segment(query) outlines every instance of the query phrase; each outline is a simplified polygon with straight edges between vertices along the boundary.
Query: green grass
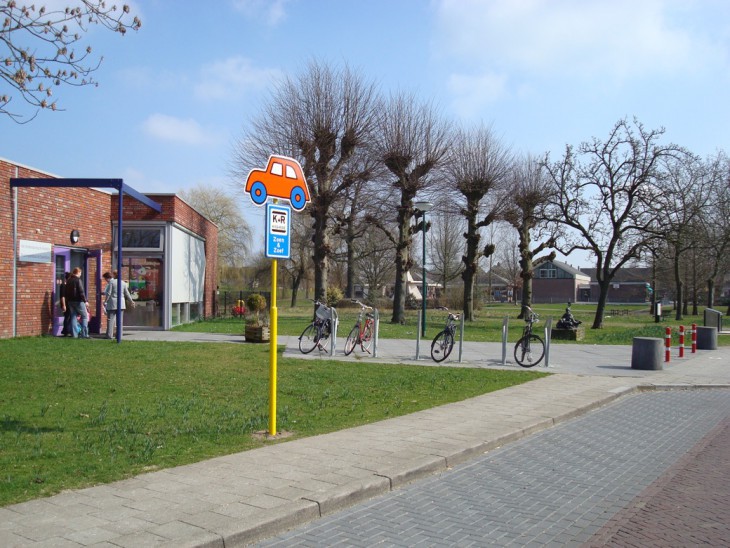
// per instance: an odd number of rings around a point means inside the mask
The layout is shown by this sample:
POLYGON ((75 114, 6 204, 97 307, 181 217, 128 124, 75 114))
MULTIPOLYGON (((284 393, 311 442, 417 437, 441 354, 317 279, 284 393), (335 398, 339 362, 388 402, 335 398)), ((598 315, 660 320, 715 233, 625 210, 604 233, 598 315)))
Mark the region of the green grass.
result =
MULTIPOLYGON (((142 472, 194 462, 214 456, 247 450, 280 440, 267 441, 251 434, 268 430, 269 345, 245 345, 124 341, 122 345, 105 342, 39 337, 0 340, 0 506, 57 493, 62 490, 109 482, 142 472)), ((401 415, 474 396, 537 378, 544 374, 533 372, 370 364, 324 360, 300 360, 279 358, 277 428, 292 433, 291 440, 401 415)), ((204 322, 208 326, 225 322, 204 322)))
MULTIPOLYGON (((648 305, 608 305, 603 329, 591 329, 595 311, 595 305, 574 304, 571 309, 575 318, 582 321, 585 332, 585 339, 578 343, 555 343, 560 344, 631 344, 634 336, 664 338, 665 327, 672 327, 675 345, 678 340, 677 328, 681 324, 688 328, 693 322, 702 325, 704 308, 700 310, 700 316, 686 316, 681 323, 671 318, 656 324, 648 312, 648 305), (628 315, 609 315, 613 309, 630 311, 628 315)), ((465 322, 464 341, 501 342, 503 317, 509 316, 509 341, 515 341, 521 336, 524 321, 516 319, 520 309, 513 304, 494 304, 477 311, 475 322, 465 322)), ((299 335, 311 319, 311 306, 300 306, 293 309, 286 304, 278 307, 278 334, 283 335, 299 335)), ((406 324, 390 324, 392 310, 382 310, 379 337, 387 338, 416 339, 419 310, 406 310, 406 324)), ((243 334, 244 323, 243 319, 221 318, 180 326, 174 330, 243 334)), ((532 307, 542 318, 536 329, 542 329, 548 317, 553 317, 553 328, 565 311, 565 304, 545 304, 532 307)), ((443 327, 447 312, 428 309, 426 339, 431 340, 443 327)), ((339 336, 345 337, 354 324, 357 314, 357 308, 339 308, 338 312, 340 321, 339 336)), ((730 345, 730 337, 725 336, 718 339, 719 345, 730 345)))

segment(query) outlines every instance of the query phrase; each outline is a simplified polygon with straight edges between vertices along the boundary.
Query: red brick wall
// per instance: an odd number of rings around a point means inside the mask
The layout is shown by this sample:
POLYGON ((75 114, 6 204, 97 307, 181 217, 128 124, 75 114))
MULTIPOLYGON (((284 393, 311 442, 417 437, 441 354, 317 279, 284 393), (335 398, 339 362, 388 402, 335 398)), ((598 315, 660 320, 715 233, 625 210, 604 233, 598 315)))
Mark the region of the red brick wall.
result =
MULTIPOLYGON (((17 240, 29 240, 50 243, 56 246, 102 249, 102 269, 109 267, 111 225, 109 217, 109 194, 95 190, 79 188, 51 188, 32 187, 17 189, 17 240), (73 229, 79 229, 82 238, 75 247, 71 245, 69 237, 73 229)), ((54 264, 17 262, 17 303, 16 326, 18 336, 50 334, 52 326, 52 294, 54 287, 54 264)), ((0 338, 12 337, 13 253, 13 197, 15 190, 10 187, 10 178, 51 178, 47 174, 25 167, 12 164, 0 159, 0 292, 4 297, 0 302, 0 338)), ((90 280, 89 295, 91 300, 97 289, 90 280)))
POLYGON ((576 283, 574 279, 570 278, 533 278, 533 303, 549 303, 576 302, 576 283))
MULTIPOLYGON (((102 271, 111 270, 111 248, 112 220, 116 220, 118 211, 118 196, 95 190, 80 188, 31 188, 17 188, 18 204, 18 239, 46 242, 57 246, 102 249, 102 271), (69 237, 73 229, 80 230, 81 238, 76 246, 71 245, 69 237)), ((206 272, 203 315, 208 318, 214 314, 215 292, 217 281, 217 227, 198 213, 175 195, 150 195, 151 199, 161 203, 163 211, 159 214, 131 197, 124 197, 124 220, 173 221, 205 238, 206 272)), ((52 293, 54 289, 55 264, 17 262, 17 302, 16 325, 18 336, 31 336, 52 333, 52 293)), ((13 336, 13 198, 15 190, 10 187, 10 178, 52 178, 47 174, 0 159, 0 295, 0 339, 13 336)), ((93 280, 89 280, 89 298, 91 304, 96 291, 93 280)), ((100 328, 105 328, 105 318, 100 328)))

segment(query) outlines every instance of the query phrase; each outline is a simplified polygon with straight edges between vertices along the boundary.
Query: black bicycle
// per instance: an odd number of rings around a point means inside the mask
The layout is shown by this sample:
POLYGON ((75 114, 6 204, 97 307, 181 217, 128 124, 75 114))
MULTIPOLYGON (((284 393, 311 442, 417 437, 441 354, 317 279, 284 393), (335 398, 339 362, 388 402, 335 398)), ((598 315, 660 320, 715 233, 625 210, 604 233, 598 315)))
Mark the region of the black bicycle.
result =
POLYGON ((304 330, 299 338, 299 348, 302 353, 307 354, 317 348, 327 353, 326 344, 331 334, 332 326, 332 312, 325 304, 315 300, 315 311, 313 320, 304 330))
MULTIPOLYGON (((431 344, 431 356, 434 361, 441 362, 449 356, 454 346, 456 325, 455 322, 461 318, 459 314, 449 313, 443 330, 436 335, 431 344)), ((449 311, 447 307, 440 307, 441 310, 449 311)))
POLYGON ((533 333, 533 325, 539 322, 539 316, 529 307, 525 307, 525 320, 526 324, 522 336, 517 342, 515 346, 514 355, 516 361, 521 367, 529 368, 538 364, 542 359, 544 355, 545 345, 543 340, 537 335, 533 333))

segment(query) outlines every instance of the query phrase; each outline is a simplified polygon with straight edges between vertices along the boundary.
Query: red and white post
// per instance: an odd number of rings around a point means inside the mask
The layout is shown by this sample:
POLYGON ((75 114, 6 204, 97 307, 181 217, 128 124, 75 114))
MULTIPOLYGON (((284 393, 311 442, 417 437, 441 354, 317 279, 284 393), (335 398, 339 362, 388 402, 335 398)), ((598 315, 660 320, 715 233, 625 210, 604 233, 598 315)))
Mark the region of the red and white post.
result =
POLYGON ((682 324, 679 327, 679 357, 682 358, 684 357, 685 344, 685 328, 682 324))
POLYGON ((697 324, 693 323, 691 327, 691 351, 692 353, 696 353, 697 349, 697 324))
POLYGON ((665 336, 665 361, 666 363, 670 362, 671 356, 671 327, 666 327, 665 336))

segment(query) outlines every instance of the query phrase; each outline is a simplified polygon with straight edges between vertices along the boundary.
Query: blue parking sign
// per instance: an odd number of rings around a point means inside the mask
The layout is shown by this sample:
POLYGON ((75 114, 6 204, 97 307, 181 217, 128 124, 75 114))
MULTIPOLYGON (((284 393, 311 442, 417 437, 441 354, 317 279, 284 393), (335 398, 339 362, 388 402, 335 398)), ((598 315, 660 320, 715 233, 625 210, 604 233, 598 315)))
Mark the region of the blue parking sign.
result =
POLYGON ((267 258, 282 259, 290 259, 290 247, 291 207, 287 205, 283 205, 268 203, 266 207, 266 248, 265 253, 267 258))

